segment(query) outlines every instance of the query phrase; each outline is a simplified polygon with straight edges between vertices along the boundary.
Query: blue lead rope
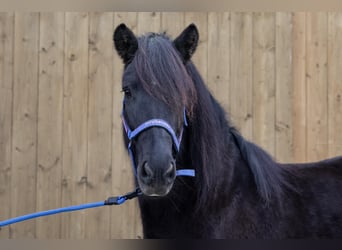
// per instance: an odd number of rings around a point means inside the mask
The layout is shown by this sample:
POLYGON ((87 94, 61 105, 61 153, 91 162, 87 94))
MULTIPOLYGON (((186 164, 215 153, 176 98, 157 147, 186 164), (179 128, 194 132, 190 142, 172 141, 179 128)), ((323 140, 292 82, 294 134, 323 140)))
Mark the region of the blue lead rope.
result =
POLYGON ((48 216, 51 215, 65 212, 69 212, 79 210, 90 208, 98 207, 100 206, 104 206, 104 201, 100 201, 100 202, 89 203, 85 204, 72 206, 43 211, 25 215, 13 218, 6 220, 0 222, 0 228, 4 226, 8 226, 8 225, 12 224, 31 219, 44 216, 48 216))
POLYGON ((21 216, 3 221, 0 222, 0 228, 4 226, 5 226, 23 221, 36 218, 65 212, 70 212, 80 210, 108 205, 119 205, 123 204, 126 200, 134 198, 142 194, 139 188, 138 188, 134 191, 126 194, 122 196, 115 197, 111 197, 104 201, 102 201, 71 206, 49 210, 34 213, 21 216))
MULTIPOLYGON (((141 189, 137 188, 132 192, 126 194, 122 196, 113 197, 109 197, 107 200, 79 205, 70 206, 66 207, 43 211, 25 215, 17 217, 2 221, 0 221, 0 228, 6 226, 16 223, 35 218, 40 217, 47 216, 60 213, 80 210, 97 207, 109 205, 119 205, 123 204, 127 200, 132 199, 141 195, 142 195, 141 189)), ((188 176, 195 177, 195 171, 191 169, 182 169, 177 171, 177 176, 188 176)))

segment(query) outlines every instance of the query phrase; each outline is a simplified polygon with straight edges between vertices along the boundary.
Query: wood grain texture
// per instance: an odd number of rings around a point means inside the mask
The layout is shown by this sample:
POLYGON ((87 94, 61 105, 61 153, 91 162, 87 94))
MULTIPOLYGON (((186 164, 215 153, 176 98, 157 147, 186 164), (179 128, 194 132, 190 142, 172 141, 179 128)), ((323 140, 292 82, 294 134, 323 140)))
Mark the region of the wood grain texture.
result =
POLYGON ((292 81, 292 41, 293 43, 292 34, 292 13, 282 12, 280 13, 276 13, 276 59, 275 63, 276 71, 276 104, 275 115, 276 113, 275 122, 275 158, 281 162, 293 162, 293 141, 292 134, 293 136, 292 117, 292 105, 293 101, 292 98, 293 94, 292 81))
MULTIPOLYGON (((11 193, 11 216, 13 217, 36 211, 36 177, 37 155, 37 124, 38 102, 38 52, 39 30, 39 13, 15 13, 15 20, 14 49, 14 64, 13 115, 12 156, 11 193)), ((36 220, 31 220, 11 227, 11 238, 36 238, 35 231, 36 220)))
MULTIPOLYGON (((110 31, 113 26, 113 13, 91 13, 89 17, 89 89, 88 112, 88 144, 87 191, 87 202, 99 200, 99 198, 105 199, 111 195, 112 181, 112 138, 111 134, 112 130, 112 107, 113 91, 112 87, 113 81, 113 76, 112 72, 113 64, 113 45, 110 39, 110 31)), ((87 214, 85 227, 86 231, 85 237, 88 239, 110 239, 110 209, 106 207, 88 211, 87 214)))
MULTIPOLYGON (((46 210, 59 207, 61 200, 62 155, 62 136, 63 114, 63 91, 64 65, 63 61, 64 55, 64 13, 53 12, 55 13, 41 13, 40 18, 39 60, 39 80, 38 111, 38 134, 37 155, 38 159, 37 178, 37 196, 36 211, 46 210)), ((60 226, 61 216, 51 216, 42 218, 36 221, 36 233, 38 238, 60 238, 60 226)))
POLYGON ((174 40, 185 28, 185 14, 182 12, 162 12, 161 15, 161 31, 164 32, 174 40))
POLYGON ((255 13, 253 16, 253 112, 254 116, 253 125, 253 141, 268 151, 271 155, 275 156, 275 99, 276 95, 275 84, 275 13, 255 13))
MULTIPOLYGON (((88 88, 88 25, 89 19, 87 13, 66 13, 65 24, 65 47, 64 70, 63 130, 63 156, 62 189, 62 201, 61 205, 65 206, 85 203, 86 199, 86 188, 88 184, 87 168, 88 112, 88 97, 89 93, 88 88)), ((86 211, 81 211, 77 213, 62 214, 61 238, 81 239, 85 238, 85 229, 86 211)))
POLYGON ((293 13, 292 23, 293 21, 293 40, 292 59, 293 57, 292 66, 292 75, 293 81, 292 85, 293 91, 293 107, 292 111, 293 141, 293 157, 295 162, 307 162, 307 122, 306 109, 307 105, 306 78, 306 54, 307 56, 306 47, 306 13, 304 12, 293 13))
POLYGON ((208 15, 208 53, 207 78, 208 84, 213 91, 214 96, 216 96, 218 100, 225 109, 225 110, 229 111, 229 102, 230 72, 230 40, 231 42, 230 33, 230 12, 215 13, 211 12, 208 15))
POLYGON ((307 102, 307 157, 311 160, 320 160, 326 158, 328 155, 328 109, 327 97, 328 93, 327 82, 327 20, 327 13, 319 12, 307 13, 307 20, 306 45, 307 49, 306 68, 307 102))
POLYGON ((149 32, 154 32, 158 33, 161 32, 161 13, 159 12, 140 12, 138 13, 137 14, 137 28, 135 34, 139 36, 139 35, 143 35, 149 32))
MULTIPOLYGON (((11 184, 12 161, 11 157, 12 151, 12 129, 13 85, 13 55, 14 47, 13 49, 14 29, 14 13, 0 13, 0 221, 11 217, 11 189, 9 188, 11 184)), ((0 230, 0 238, 9 238, 10 236, 9 226, 0 230)))
POLYGON ((328 62, 328 152, 330 158, 337 155, 342 155, 342 125, 342 70, 342 45, 342 13, 329 13, 328 16, 328 62))
POLYGON ((253 28, 252 21, 254 16, 250 13, 231 13, 231 40, 230 75, 231 80, 229 93, 230 97, 230 116, 233 123, 240 131, 243 136, 249 140, 253 140, 253 63, 252 57, 253 53, 252 32, 253 28))

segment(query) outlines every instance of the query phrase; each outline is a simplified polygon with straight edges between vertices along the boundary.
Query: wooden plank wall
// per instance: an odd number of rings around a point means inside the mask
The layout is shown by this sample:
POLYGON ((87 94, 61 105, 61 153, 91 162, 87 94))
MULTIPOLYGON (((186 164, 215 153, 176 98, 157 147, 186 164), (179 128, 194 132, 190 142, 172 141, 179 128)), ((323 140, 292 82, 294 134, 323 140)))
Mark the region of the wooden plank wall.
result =
MULTIPOLYGON (((129 160, 123 146, 120 116, 122 97, 120 91, 123 65, 113 49, 112 36, 114 27, 124 21, 136 34, 165 31, 174 38, 189 24, 194 22, 200 30, 200 44, 193 59, 209 88, 229 113, 233 122, 245 137, 259 144, 281 162, 301 162, 312 161, 342 154, 342 25, 342 13, 285 13, 245 13, 241 12, 179 13, 107 13, 0 13, 0 220, 40 210, 100 200, 112 195, 123 193, 133 188, 133 178, 129 160)), ((81 239, 140 238, 142 234, 136 200, 119 207, 103 208, 60 215, 24 222, 0 230, 0 238, 62 238, 81 239)))

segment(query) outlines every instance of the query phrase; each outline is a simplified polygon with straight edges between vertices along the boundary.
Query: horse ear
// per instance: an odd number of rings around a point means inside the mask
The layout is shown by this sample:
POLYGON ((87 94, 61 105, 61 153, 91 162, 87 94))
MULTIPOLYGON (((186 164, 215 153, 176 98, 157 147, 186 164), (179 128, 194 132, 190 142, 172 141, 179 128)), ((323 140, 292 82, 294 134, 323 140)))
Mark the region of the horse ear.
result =
POLYGON ((198 44, 199 36, 198 30, 195 24, 191 24, 174 40, 174 44, 178 51, 179 51, 185 62, 189 60, 194 53, 196 49, 198 44))
POLYGON ((138 43, 137 39, 133 33, 126 25, 122 23, 116 28, 113 34, 113 39, 114 45, 119 55, 123 60, 124 64, 127 64, 131 62, 138 48, 138 43))

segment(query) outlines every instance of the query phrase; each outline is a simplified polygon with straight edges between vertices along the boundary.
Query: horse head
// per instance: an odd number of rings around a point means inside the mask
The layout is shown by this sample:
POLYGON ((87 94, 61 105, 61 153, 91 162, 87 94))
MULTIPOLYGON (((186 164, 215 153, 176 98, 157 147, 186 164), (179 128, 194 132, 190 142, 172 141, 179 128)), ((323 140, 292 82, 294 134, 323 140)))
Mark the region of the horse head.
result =
POLYGON ((151 33, 137 38, 125 24, 121 24, 115 30, 113 35, 114 45, 125 66, 122 81, 122 92, 124 93, 122 113, 123 124, 126 132, 125 139, 134 167, 138 184, 144 194, 150 196, 166 196, 172 188, 176 175, 176 162, 181 143, 184 128, 187 124, 187 119, 190 115, 196 97, 194 85, 184 65, 189 61, 197 46, 198 40, 198 32, 196 26, 192 24, 187 28, 173 41, 164 34, 151 33))

